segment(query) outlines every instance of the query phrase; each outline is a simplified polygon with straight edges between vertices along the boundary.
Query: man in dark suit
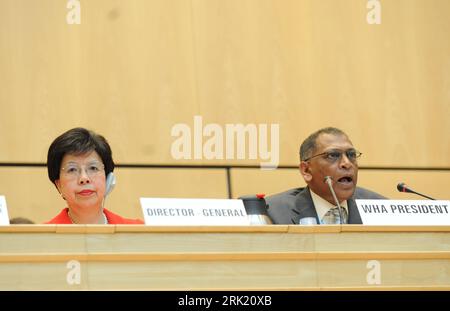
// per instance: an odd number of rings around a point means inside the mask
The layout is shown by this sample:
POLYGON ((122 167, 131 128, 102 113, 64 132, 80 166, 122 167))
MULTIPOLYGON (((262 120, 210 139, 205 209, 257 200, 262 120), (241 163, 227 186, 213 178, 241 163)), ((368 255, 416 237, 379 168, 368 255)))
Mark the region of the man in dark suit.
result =
POLYGON ((315 217, 318 224, 333 223, 328 220, 337 210, 338 219, 340 223, 340 215, 344 218, 342 223, 357 224, 363 224, 354 199, 386 199, 385 197, 366 189, 357 187, 358 167, 357 159, 362 155, 353 146, 347 135, 337 128, 329 127, 318 130, 310 135, 302 144, 300 148, 300 172, 308 187, 294 189, 265 198, 268 204, 268 213, 275 224, 299 224, 300 219, 307 217, 315 217), (325 180, 326 175, 331 177, 333 188, 341 207, 341 212, 337 208, 334 198, 325 180))

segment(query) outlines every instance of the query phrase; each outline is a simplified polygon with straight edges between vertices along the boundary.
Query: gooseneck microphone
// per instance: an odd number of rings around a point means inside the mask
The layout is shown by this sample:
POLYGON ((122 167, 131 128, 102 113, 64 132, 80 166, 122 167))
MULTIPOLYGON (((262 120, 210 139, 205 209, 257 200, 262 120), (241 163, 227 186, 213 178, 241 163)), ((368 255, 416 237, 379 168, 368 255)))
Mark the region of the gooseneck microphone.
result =
POLYGON ((423 194, 417 192, 408 187, 405 183, 401 182, 402 183, 398 183, 397 188, 399 192, 412 193, 413 193, 420 196, 424 197, 431 200, 435 200, 435 199, 423 194))
POLYGON ((332 186, 332 177, 330 176, 326 176, 324 179, 324 181, 328 186, 333 197, 339 212, 340 222, 341 226, 344 222, 344 218, 343 217, 341 208, 338 200, 334 190, 332 186))

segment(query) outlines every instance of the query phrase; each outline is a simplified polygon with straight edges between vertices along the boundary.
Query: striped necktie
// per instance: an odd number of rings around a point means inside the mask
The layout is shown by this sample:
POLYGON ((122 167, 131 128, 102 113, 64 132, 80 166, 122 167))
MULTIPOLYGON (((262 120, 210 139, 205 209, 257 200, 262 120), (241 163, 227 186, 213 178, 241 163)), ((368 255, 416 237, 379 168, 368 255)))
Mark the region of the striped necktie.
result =
MULTIPOLYGON (((333 208, 332 208, 323 216, 322 220, 322 224, 340 224, 340 218, 339 211, 337 207, 333 208)), ((346 224, 347 222, 347 212, 345 208, 341 207, 342 214, 343 218, 343 224, 346 224)))

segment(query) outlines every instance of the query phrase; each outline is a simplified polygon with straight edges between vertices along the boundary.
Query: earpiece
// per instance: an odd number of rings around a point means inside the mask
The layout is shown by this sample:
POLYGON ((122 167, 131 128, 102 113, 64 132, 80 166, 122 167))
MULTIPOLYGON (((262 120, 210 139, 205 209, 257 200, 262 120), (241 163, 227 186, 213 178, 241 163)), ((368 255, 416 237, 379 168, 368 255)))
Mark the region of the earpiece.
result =
POLYGON ((116 183, 116 179, 113 173, 111 172, 110 172, 107 177, 106 180, 106 186, 105 193, 105 197, 112 191, 116 183))

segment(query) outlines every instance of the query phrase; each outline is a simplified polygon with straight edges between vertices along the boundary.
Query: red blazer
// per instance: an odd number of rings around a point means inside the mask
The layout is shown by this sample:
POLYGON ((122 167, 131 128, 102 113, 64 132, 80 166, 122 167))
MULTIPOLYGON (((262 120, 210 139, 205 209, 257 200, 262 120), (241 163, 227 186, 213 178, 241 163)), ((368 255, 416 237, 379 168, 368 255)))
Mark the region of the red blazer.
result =
MULTIPOLYGON (((137 219, 130 219, 124 218, 106 209, 103 209, 104 213, 108 221, 108 224, 143 224, 145 223, 141 220, 137 219)), ((68 215, 68 208, 64 208, 59 214, 49 221, 44 223, 47 224, 72 224, 72 222, 68 215)))

